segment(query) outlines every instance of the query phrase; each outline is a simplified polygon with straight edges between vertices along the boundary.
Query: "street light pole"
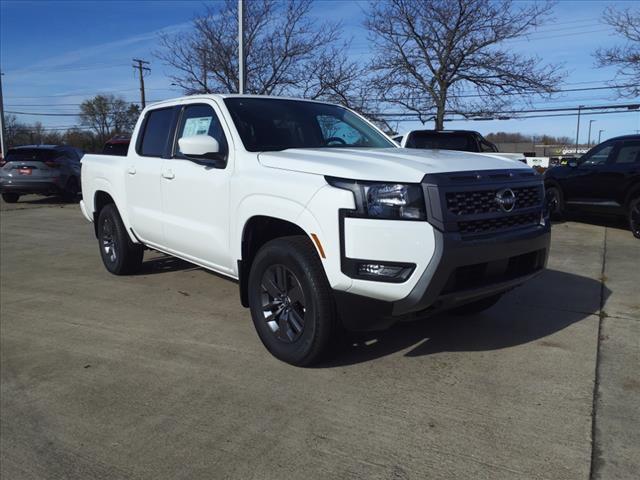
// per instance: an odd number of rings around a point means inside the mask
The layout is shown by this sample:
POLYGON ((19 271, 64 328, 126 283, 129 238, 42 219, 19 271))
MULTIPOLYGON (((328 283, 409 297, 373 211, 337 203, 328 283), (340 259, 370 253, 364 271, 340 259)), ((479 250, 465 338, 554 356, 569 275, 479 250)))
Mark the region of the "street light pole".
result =
POLYGON ((601 134, 604 130, 605 129, 600 129, 598 135, 598 144, 602 143, 601 142, 601 134))
POLYGON ((238 0, 238 43, 239 47, 238 49, 239 81, 239 85, 238 94, 244 94, 245 86, 245 63, 244 44, 243 40, 244 20, 243 21, 244 13, 244 4, 243 0, 238 0))
POLYGON ((588 139, 588 147, 592 146, 591 145, 591 129, 592 123, 596 121, 597 120, 590 120, 589 122, 588 139))
POLYGON ((0 72, 0 158, 6 158, 5 141, 5 134, 4 136, 5 128, 4 107, 2 93, 2 77, 3 73, 0 72))
POLYGON ((576 136, 575 147, 575 153, 577 156, 578 152, 579 136, 580 125, 580 121, 581 109, 585 106, 583 105, 579 105, 578 109, 577 124, 576 136))

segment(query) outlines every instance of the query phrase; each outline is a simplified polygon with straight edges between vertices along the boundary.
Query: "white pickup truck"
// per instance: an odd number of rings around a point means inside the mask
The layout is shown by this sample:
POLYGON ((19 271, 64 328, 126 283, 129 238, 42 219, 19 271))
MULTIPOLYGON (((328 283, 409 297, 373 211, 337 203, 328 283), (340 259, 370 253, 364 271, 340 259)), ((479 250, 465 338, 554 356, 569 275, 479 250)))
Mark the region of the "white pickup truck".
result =
POLYGON ((257 96, 207 95, 182 98, 147 106, 136 125, 127 156, 85 155, 82 161, 82 213, 94 226, 102 259, 107 270, 118 275, 135 272, 141 265, 145 247, 164 252, 237 280, 242 304, 250 309, 257 333, 268 350, 278 358, 296 365, 310 365, 328 350, 341 328, 356 330, 381 329, 400 319, 426 315, 450 309, 460 312, 477 312, 492 306, 500 296, 540 272, 546 266, 551 228, 544 207, 544 190, 541 177, 526 165, 505 159, 462 152, 403 149, 357 113, 336 105, 311 101, 257 96))

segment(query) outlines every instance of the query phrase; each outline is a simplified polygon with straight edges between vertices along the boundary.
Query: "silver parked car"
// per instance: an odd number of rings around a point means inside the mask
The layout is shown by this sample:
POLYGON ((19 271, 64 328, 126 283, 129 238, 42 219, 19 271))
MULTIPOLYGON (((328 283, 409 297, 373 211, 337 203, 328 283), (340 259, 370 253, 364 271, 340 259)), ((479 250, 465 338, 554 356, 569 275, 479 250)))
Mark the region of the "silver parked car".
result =
POLYGON ((20 196, 27 194, 61 195, 68 201, 75 200, 80 190, 80 160, 83 154, 80 150, 73 147, 52 145, 30 145, 9 149, 5 158, 0 161, 0 191, 5 202, 14 203, 18 201, 20 196))

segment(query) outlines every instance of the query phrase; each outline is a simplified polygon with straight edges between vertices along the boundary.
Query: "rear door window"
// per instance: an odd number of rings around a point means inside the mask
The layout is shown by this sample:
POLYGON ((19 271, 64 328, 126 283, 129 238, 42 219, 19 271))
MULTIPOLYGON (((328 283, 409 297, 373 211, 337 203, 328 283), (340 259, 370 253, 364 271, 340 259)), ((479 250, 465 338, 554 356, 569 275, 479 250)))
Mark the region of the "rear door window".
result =
POLYGON ((139 151, 140 156, 161 157, 165 154, 168 139, 170 135, 174 111, 173 108, 167 108, 163 109, 159 109, 148 112, 145 122, 143 135, 139 151))

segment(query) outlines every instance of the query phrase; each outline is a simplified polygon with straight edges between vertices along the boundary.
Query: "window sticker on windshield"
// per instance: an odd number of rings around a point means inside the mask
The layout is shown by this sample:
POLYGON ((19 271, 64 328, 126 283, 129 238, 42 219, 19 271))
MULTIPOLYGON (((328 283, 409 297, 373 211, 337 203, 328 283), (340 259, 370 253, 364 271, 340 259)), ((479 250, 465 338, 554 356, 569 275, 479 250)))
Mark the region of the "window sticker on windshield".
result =
POLYGON ((209 130, 212 119, 211 115, 210 117, 205 117, 189 118, 186 120, 182 134, 182 137, 185 137, 199 135, 207 135, 209 130))

